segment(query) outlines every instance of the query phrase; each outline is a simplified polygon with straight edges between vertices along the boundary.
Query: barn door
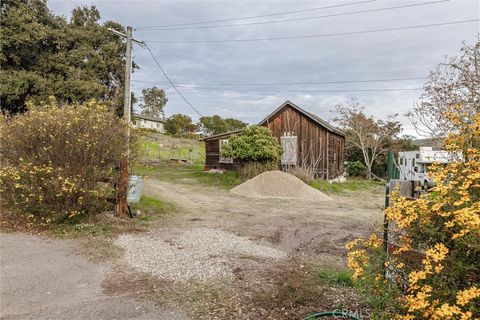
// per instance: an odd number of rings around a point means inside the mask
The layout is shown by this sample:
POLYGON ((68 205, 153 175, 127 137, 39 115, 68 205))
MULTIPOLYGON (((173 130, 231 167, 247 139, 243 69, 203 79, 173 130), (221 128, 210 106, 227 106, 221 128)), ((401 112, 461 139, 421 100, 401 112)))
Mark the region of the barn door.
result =
POLYGON ((219 142, 219 163, 233 163, 233 158, 222 157, 222 146, 226 144, 228 144, 228 139, 220 139, 219 142))
POLYGON ((281 137, 281 141, 283 148, 283 152, 281 158, 281 164, 284 165, 296 165, 297 163, 297 137, 292 134, 293 133, 284 132, 283 136, 281 137))

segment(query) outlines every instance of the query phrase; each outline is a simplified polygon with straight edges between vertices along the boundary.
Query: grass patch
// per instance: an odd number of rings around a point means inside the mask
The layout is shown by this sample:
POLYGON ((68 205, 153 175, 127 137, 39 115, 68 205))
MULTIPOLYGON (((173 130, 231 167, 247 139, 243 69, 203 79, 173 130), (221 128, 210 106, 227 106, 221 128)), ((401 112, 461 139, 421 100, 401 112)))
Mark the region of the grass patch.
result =
POLYGON ((203 172, 196 172, 191 176, 199 182, 207 186, 214 186, 223 188, 230 189, 244 182, 246 180, 240 176, 237 172, 233 171, 228 171, 224 173, 210 173, 201 171, 203 172))
POLYGON ((189 165, 165 161, 159 163, 150 165, 139 165, 135 166, 134 171, 137 174, 141 175, 150 176, 163 181, 178 183, 188 185, 200 185, 212 187, 218 187, 226 189, 232 188, 239 184, 243 183, 245 180, 237 171, 228 171, 224 173, 211 173, 205 172, 202 164, 189 165))
POLYGON ((113 211, 106 211, 93 216, 80 215, 62 222, 45 222, 42 218, 26 213, 13 210, 8 210, 0 216, 0 230, 3 232, 22 232, 47 236, 55 238, 66 239, 86 239, 111 238, 123 233, 140 232, 146 231, 149 226, 149 222, 162 217, 176 210, 173 203, 168 202, 152 197, 142 195, 141 200, 138 204, 130 204, 135 213, 138 208, 142 213, 141 217, 135 218, 119 219, 113 211))
POLYGON ((346 270, 337 271, 331 270, 323 270, 318 272, 318 277, 322 280, 332 285, 340 286, 351 287, 353 286, 352 275, 352 273, 346 270))
POLYGON ((330 194, 341 194, 347 192, 355 191, 368 190, 372 192, 381 191, 385 183, 371 180, 359 179, 350 179, 345 182, 341 183, 336 182, 330 183, 324 180, 315 180, 309 183, 310 186, 323 192, 330 194))
POLYGON ((174 211, 175 211, 175 205, 172 203, 163 201, 157 198, 149 196, 143 195, 138 203, 134 203, 130 204, 132 210, 134 211, 139 210, 142 214, 139 219, 142 221, 150 221, 153 216, 158 217, 163 216, 174 211))
POLYGON ((153 160, 162 160, 179 159, 188 160, 194 163, 203 163, 205 159, 205 150, 204 143, 194 139, 169 137, 171 136, 155 133, 145 133, 138 138, 137 145, 139 158, 144 161, 153 160))
POLYGON ((64 223, 55 225, 47 232, 57 238, 84 238, 100 236, 111 236, 116 233, 117 228, 113 225, 106 224, 102 223, 84 223, 72 224, 64 223))

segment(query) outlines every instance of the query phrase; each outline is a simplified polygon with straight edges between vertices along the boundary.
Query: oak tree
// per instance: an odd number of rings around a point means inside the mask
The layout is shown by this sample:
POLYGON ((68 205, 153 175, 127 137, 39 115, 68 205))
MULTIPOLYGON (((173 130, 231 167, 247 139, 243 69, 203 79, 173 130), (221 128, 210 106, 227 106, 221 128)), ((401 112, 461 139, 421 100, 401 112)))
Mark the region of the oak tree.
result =
POLYGON ((6 0, 1 2, 0 37, 1 48, 0 53, 0 63, 2 67, 0 82, 0 98, 2 111, 12 113, 25 111, 28 99, 36 102, 47 101, 49 96, 55 96, 60 104, 82 103, 91 99, 108 102, 112 107, 122 111, 125 61, 125 40, 108 31, 110 27, 120 31, 124 30, 123 26, 113 21, 100 22, 100 12, 94 7, 77 7, 73 11, 70 19, 55 15, 48 8, 44 0, 6 0))
POLYGON ((142 110, 141 113, 144 115, 151 116, 159 118, 164 118, 165 115, 164 108, 168 100, 166 96, 165 91, 155 86, 150 88, 146 88, 142 90, 142 99, 140 106, 142 110))

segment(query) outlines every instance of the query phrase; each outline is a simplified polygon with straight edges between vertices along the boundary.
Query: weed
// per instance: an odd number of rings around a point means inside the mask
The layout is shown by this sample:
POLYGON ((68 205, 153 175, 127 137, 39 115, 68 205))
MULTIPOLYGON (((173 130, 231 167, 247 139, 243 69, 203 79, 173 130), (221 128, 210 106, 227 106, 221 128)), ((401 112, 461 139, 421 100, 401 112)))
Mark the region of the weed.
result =
POLYGON ((318 272, 318 277, 328 283, 334 285, 345 286, 349 287, 353 286, 352 275, 353 274, 349 271, 345 270, 336 271, 332 270, 322 270, 318 272))
POLYGON ((71 239, 76 238, 86 238, 100 236, 111 236, 115 234, 118 228, 112 224, 98 223, 90 223, 68 224, 62 223, 64 224, 56 224, 51 227, 48 231, 50 235, 56 238, 67 238, 71 239))
POLYGON ((330 183, 324 180, 315 180, 309 183, 312 187, 326 193, 331 194, 340 194, 345 193, 351 191, 356 191, 367 190, 373 192, 380 191, 380 187, 384 184, 381 182, 371 180, 359 179, 350 179, 345 182, 341 183, 336 182, 330 183))

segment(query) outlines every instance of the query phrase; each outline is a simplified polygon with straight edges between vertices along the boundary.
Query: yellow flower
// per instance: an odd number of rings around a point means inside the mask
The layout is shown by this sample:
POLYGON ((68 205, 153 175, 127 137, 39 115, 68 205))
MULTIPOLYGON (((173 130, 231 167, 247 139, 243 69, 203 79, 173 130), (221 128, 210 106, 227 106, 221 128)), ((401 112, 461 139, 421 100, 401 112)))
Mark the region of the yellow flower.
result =
POLYGON ((434 262, 438 262, 443 261, 448 253, 448 248, 446 248, 444 244, 439 243, 434 246, 434 247, 427 250, 426 253, 427 258, 433 260, 434 262))
POLYGON ((441 320, 446 319, 451 319, 454 315, 458 314, 462 314, 460 308, 456 306, 452 306, 447 303, 445 303, 435 310, 433 314, 433 318, 441 320))
POLYGON ((471 287, 471 288, 458 292, 456 296, 456 304, 463 306, 467 304, 472 300, 477 298, 480 297, 480 288, 475 287, 471 287))

